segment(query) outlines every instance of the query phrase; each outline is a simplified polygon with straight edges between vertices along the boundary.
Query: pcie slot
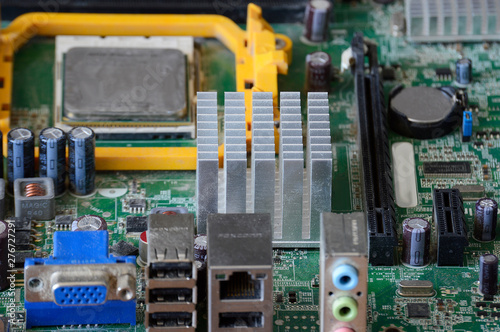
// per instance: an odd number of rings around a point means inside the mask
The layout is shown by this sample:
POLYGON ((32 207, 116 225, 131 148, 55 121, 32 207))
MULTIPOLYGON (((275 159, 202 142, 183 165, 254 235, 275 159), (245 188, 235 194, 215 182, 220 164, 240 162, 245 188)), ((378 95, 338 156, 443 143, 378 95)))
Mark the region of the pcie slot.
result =
POLYGON ((395 248, 397 244, 397 234, 395 226, 395 215, 392 184, 391 166, 386 119, 386 111, 383 103, 384 97, 378 70, 377 49, 376 45, 364 41, 362 33, 356 33, 351 43, 352 55, 355 61, 353 68, 359 118, 359 129, 360 157, 362 161, 364 192, 364 207, 368 225, 369 247, 369 260, 372 265, 381 265, 390 266, 394 264, 395 248), (369 59, 369 73, 365 73, 365 54, 369 59))

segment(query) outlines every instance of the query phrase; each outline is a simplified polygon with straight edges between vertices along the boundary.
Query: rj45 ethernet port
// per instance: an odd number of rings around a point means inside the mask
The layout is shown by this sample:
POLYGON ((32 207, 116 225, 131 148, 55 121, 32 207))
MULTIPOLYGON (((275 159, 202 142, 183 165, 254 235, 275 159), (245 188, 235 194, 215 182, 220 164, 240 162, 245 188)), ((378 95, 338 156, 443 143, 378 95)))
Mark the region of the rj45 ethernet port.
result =
POLYGON ((264 321, 264 317, 263 313, 259 312, 226 312, 224 313, 219 313, 219 328, 259 328, 263 327, 264 321))
POLYGON ((246 271, 232 273, 226 280, 220 280, 220 299, 223 300, 262 300, 263 296, 263 280, 265 280, 267 276, 266 274, 258 274, 254 277, 246 271))

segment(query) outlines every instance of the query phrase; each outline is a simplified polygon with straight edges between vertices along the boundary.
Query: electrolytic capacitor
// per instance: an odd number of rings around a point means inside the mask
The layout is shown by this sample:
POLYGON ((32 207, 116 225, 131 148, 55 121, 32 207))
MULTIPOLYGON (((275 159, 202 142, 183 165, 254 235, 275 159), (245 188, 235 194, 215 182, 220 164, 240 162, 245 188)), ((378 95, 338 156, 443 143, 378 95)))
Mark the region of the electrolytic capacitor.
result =
POLYGON ((10 287, 9 286, 8 271, 12 269, 8 264, 8 245, 9 241, 8 237, 9 229, 8 224, 5 222, 0 220, 0 290, 2 291, 10 287))
POLYGON ((92 231, 107 230, 107 225, 106 221, 102 217, 95 215, 85 215, 80 217, 73 221, 72 226, 72 231, 92 231))
POLYGON ((311 0, 307 5, 305 13, 304 28, 304 34, 305 39, 311 42, 322 42, 328 40, 328 34, 329 22, 332 9, 332 3, 327 0, 311 0))
POLYGON ((33 133, 31 130, 24 128, 16 128, 9 131, 7 136, 8 142, 8 154, 7 167, 8 187, 11 193, 13 190, 13 184, 16 179, 21 178, 31 178, 35 176, 35 165, 34 148, 35 138, 33 133))
POLYGON ((39 171, 40 177, 49 177, 53 179, 54 183, 55 196, 62 195, 65 191, 66 167, 66 135, 64 131, 58 128, 45 128, 40 132, 39 139, 39 171))
POLYGON ((328 92, 330 87, 331 77, 331 57, 327 53, 320 51, 306 55, 306 88, 308 92, 328 92))
POLYGON ((462 85, 466 85, 471 83, 472 81, 472 62, 470 59, 466 58, 461 58, 463 59, 459 59, 456 63, 456 82, 462 85))
POLYGON ((94 191, 95 187, 95 135, 91 128, 85 127, 75 127, 68 133, 69 145, 69 170, 70 188, 71 192, 77 195, 89 195, 94 191))
POLYGON ((430 245, 431 227, 429 222, 421 218, 409 218, 403 221, 403 247, 402 262, 407 265, 418 267, 427 265, 430 260, 430 245))
POLYGON ((477 201, 475 205, 474 235, 474 238, 479 241, 491 241, 495 240, 496 235, 497 217, 498 205, 496 201, 490 198, 482 198, 477 201))
POLYGON ((140 235, 139 240, 139 254, 138 263, 143 266, 146 266, 148 261, 148 248, 147 235, 147 231, 143 231, 140 235))
POLYGON ((486 296, 484 298, 495 296, 498 290, 498 259, 495 255, 491 254, 486 254, 479 257, 479 266, 480 270, 479 277, 479 291, 486 296))

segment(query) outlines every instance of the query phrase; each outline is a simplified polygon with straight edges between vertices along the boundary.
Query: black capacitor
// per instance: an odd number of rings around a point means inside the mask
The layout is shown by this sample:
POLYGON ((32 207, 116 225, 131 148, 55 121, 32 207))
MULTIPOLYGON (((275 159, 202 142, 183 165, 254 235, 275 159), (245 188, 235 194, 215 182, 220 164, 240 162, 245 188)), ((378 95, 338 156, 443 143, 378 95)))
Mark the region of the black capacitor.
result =
POLYGON ((9 281, 8 276, 10 268, 8 264, 8 256, 9 250, 8 242, 9 227, 6 222, 0 220, 0 290, 2 291, 9 288, 9 281))
POLYGON ((306 81, 307 91, 312 92, 328 92, 330 87, 331 77, 331 57, 327 53, 320 51, 316 52, 306 55, 306 81))
POLYGON ((328 34, 329 22, 332 9, 332 3, 327 0, 310 0, 306 7, 304 25, 304 36, 308 41, 315 42, 322 42, 328 40, 328 34))
POLYGON ((472 81, 472 61, 467 58, 463 58, 456 61, 456 82, 462 85, 467 85, 471 83, 472 81))
POLYGON ((95 135, 91 128, 85 127, 75 127, 68 133, 69 147, 69 169, 70 191, 77 195, 89 195, 94 191, 95 187, 95 135))
POLYGON ((35 163, 34 150, 35 136, 31 130, 24 128, 16 128, 9 131, 7 138, 8 140, 8 154, 7 167, 8 187, 10 192, 12 192, 14 181, 19 178, 31 178, 35 176, 35 163))
POLYGON ((482 198, 477 201, 475 205, 474 235, 474 238, 479 241, 491 241, 495 240, 496 235, 497 217, 498 205, 496 201, 490 198, 482 198))
POLYGON ((407 265, 416 267, 420 266, 424 266, 428 264, 430 260, 430 247, 431 227, 429 222, 421 218, 409 218, 404 220, 403 225, 403 247, 402 262, 407 265))
POLYGON ((479 291, 487 297, 490 297, 496 295, 498 288, 498 259, 495 255, 491 254, 486 254, 479 257, 479 266, 480 270, 479 275, 479 291))
POLYGON ((40 177, 49 177, 53 179, 54 183, 55 195, 58 196, 63 194, 65 190, 66 166, 66 135, 64 131, 58 128, 45 128, 40 132, 39 139, 39 173, 40 177))

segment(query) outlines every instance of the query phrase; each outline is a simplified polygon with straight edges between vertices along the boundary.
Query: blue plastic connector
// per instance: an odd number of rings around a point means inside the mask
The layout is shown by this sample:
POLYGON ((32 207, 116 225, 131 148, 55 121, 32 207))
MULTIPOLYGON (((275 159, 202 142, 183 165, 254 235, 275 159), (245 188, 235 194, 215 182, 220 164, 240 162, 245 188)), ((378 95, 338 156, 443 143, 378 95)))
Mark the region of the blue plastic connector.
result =
POLYGON ((473 123, 472 112, 470 111, 464 111, 463 113, 462 134, 462 138, 463 142, 467 142, 470 141, 472 135, 473 123))
POLYGON ((358 284, 359 280, 358 276, 358 272, 356 268, 348 264, 343 264, 338 266, 333 270, 332 277, 333 283, 335 287, 341 290, 346 291, 354 289, 358 284))
POLYGON ((25 303, 27 328, 38 326, 47 326, 101 324, 136 324, 136 298, 129 300, 109 299, 108 285, 107 280, 94 280, 90 283, 84 278, 80 281, 74 275, 79 276, 78 265, 123 264, 134 264, 132 268, 135 275, 135 257, 131 256, 123 257, 114 257, 108 253, 108 231, 79 231, 77 232, 55 232, 53 240, 54 244, 54 255, 47 258, 26 259, 25 268, 37 268, 41 266, 58 265, 63 266, 70 265, 74 266, 71 282, 52 285, 46 281, 43 287, 52 288, 52 301, 35 301, 31 302, 26 299, 25 303))

